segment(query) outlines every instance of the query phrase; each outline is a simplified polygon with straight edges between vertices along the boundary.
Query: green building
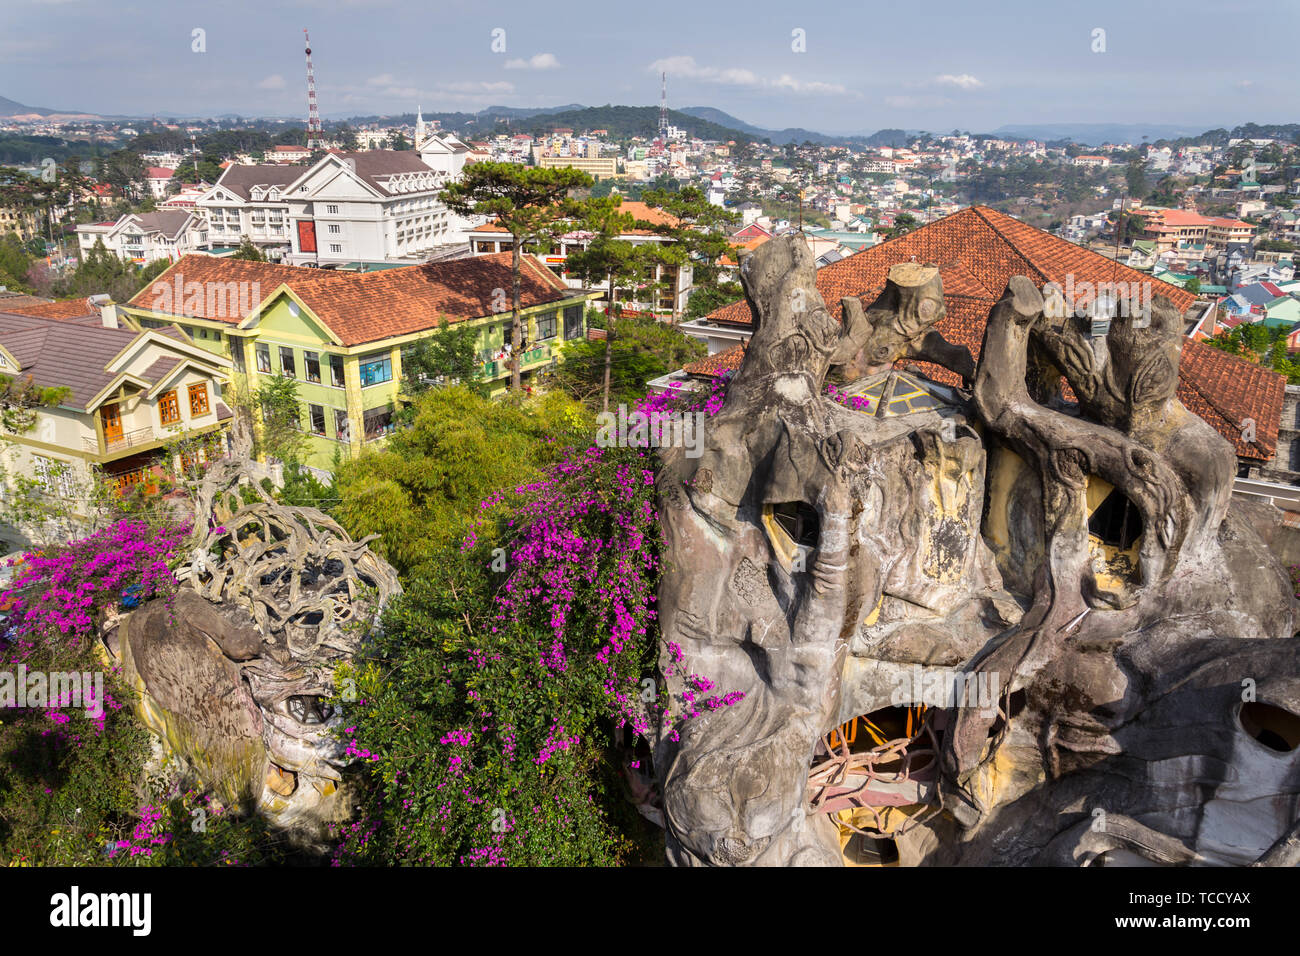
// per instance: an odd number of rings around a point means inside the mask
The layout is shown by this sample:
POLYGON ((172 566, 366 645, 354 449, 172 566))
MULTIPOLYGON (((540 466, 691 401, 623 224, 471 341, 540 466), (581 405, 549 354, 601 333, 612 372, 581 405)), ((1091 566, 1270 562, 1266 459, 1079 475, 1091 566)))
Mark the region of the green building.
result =
MULTIPOLYGON (((509 252, 358 274, 197 255, 182 258, 120 309, 123 322, 143 328, 159 328, 232 360, 232 383, 241 395, 252 395, 266 376, 295 378, 302 406, 300 422, 309 439, 305 465, 328 471, 338 451, 351 457, 393 432, 393 414, 402 403, 403 355, 420 339, 436 333, 440 321, 477 327, 480 374, 493 393, 503 393, 510 382, 511 276, 509 252)), ((522 383, 529 388, 539 373, 562 360, 566 343, 586 338, 585 305, 595 293, 573 289, 530 255, 524 257, 521 281, 522 354, 520 364, 522 383)))

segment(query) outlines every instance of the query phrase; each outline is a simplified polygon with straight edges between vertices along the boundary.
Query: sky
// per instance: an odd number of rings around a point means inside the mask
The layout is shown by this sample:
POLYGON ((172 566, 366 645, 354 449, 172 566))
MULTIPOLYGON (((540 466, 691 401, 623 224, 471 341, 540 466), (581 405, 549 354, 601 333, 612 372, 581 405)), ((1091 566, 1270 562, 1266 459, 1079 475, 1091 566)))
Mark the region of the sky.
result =
POLYGON ((841 4, 793 4, 786 0, 627 3, 622 0, 557 0, 553 2, 406 0, 0 0, 0 95, 33 106, 108 114, 176 116, 302 116, 307 112, 302 28, 310 28, 320 108, 326 118, 425 111, 473 111, 489 106, 658 105, 660 71, 667 72, 669 107, 713 106, 757 126, 849 134, 885 128, 990 131, 1004 124, 1065 123, 1187 124, 1204 129, 1248 122, 1296 122, 1300 76, 1293 50, 1300 28, 1300 4, 1289 0, 1093 0, 1087 4, 1017 0, 911 3, 859 0, 841 4))

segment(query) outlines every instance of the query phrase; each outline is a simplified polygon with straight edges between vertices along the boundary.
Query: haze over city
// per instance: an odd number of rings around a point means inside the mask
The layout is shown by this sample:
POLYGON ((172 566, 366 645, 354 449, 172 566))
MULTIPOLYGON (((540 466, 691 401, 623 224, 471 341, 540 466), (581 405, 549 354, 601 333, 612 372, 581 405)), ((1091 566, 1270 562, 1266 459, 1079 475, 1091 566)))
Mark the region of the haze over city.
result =
POLYGON ((670 106, 712 106, 763 127, 799 126, 842 135, 888 127, 988 131, 1007 123, 1084 122, 1188 124, 1203 129, 1252 121, 1283 121, 1298 92, 1292 45, 1300 15, 1296 5, 1249 2, 1238 6, 1232 23, 1251 26, 1249 55, 1216 54, 1206 28, 1222 19, 1222 6, 1209 0, 1139 3, 1106 0, 1081 7, 1013 0, 996 8, 947 0, 929 5, 923 18, 911 4, 850 4, 812 18, 780 1, 711 5, 670 0, 648 9, 582 0, 556 8, 514 2, 432 8, 415 0, 322 0, 271 5, 240 0, 216 6, 189 2, 104 4, 83 0, 9 0, 0 13, 0 93, 28 105, 105 114, 201 116, 227 114, 300 116, 305 107, 301 30, 311 29, 322 114, 327 118, 425 111, 477 110, 490 105, 545 107, 570 103, 646 105, 657 103, 660 71, 668 73, 670 106))

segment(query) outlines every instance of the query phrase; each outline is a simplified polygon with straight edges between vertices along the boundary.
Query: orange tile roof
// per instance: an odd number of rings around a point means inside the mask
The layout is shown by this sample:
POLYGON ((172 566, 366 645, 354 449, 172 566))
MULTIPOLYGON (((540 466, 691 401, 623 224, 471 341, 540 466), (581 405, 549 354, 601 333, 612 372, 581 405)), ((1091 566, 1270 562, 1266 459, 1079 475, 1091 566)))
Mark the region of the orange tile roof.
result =
POLYGON ((100 310, 83 298, 59 301, 45 302, 15 306, 10 306, 0 303, 0 308, 9 313, 53 319, 67 319, 98 315, 100 310))
MULTIPOLYGON (((817 272, 817 287, 831 312, 840 317, 842 296, 856 295, 868 306, 884 288, 889 267, 905 261, 937 262, 944 290, 946 314, 936 328, 951 342, 967 346, 978 360, 987 316, 1012 275, 1027 275, 1040 286, 1052 281, 1061 285, 1106 282, 1150 283, 1152 297, 1163 294, 1182 312, 1190 307, 1197 296, 986 207, 976 205, 824 267, 817 272)), ((1197 342, 1184 341, 1178 397, 1231 441, 1240 457, 1267 460, 1275 454, 1286 380, 1283 376, 1197 342), (1240 422, 1249 417, 1256 422, 1256 442, 1242 442, 1240 422)), ((753 325, 748 303, 743 300, 718 309, 706 318, 736 327, 753 325)), ((739 366, 740 351, 733 349, 709 357, 710 366, 696 374, 711 375, 739 366)), ((917 362, 936 381, 957 385, 960 379, 949 370, 917 362)))
MULTIPOLYGON (((511 254, 507 252, 360 274, 279 265, 194 254, 182 258, 130 301, 132 308, 151 309, 158 300, 157 288, 174 288, 174 283, 257 283, 257 293, 263 300, 283 284, 288 286, 347 347, 434 328, 442 317, 454 323, 495 314, 501 290, 511 290, 511 254)), ((525 308, 572 298, 579 295, 532 256, 524 256, 521 278, 521 307, 525 308)), ((192 315, 236 325, 246 316, 235 314, 207 314, 207 303, 197 303, 192 315)))

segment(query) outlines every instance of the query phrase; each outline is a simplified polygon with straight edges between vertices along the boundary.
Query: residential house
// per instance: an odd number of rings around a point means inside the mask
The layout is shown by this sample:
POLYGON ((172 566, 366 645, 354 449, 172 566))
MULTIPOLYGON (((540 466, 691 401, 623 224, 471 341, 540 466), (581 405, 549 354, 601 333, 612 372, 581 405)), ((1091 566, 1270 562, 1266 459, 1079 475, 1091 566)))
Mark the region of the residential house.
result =
POLYGON ((174 261, 188 254, 209 247, 207 223, 191 210, 166 208, 149 213, 128 213, 116 221, 77 225, 76 231, 78 243, 83 258, 101 240, 108 251, 125 260, 145 264, 160 260, 174 261))
POLYGON ((145 169, 145 179, 150 196, 156 200, 163 200, 167 195, 175 174, 175 169, 156 166, 150 166, 145 169))
MULTIPOLYGON (((496 393, 508 386, 511 355, 511 256, 509 252, 364 273, 342 272, 195 255, 177 263, 123 307, 126 320, 142 328, 176 328, 196 345, 230 359, 240 387, 250 395, 270 376, 295 378, 303 405, 301 423, 308 436, 307 466, 329 470, 337 453, 352 457, 393 431, 393 414, 402 401, 403 355, 421 339, 436 333, 440 321, 476 327, 481 379, 496 393)), ((524 256, 521 280, 522 351, 520 362, 522 381, 531 385, 542 372, 562 360, 566 344, 586 337, 585 306, 592 294, 573 289, 533 257, 524 256)))
MULTIPOLYGON (((119 491, 141 483, 148 485, 164 455, 185 454, 185 464, 225 454, 223 431, 232 416, 221 395, 232 363, 197 346, 180 333, 119 327, 112 305, 101 312, 82 300, 18 308, 43 314, 0 313, 0 374, 31 379, 40 386, 67 388, 67 396, 54 407, 38 409, 32 430, 0 437, 0 452, 4 457, 4 494, 16 494, 20 475, 38 479, 43 495, 62 500, 69 514, 85 516, 94 482, 106 477, 119 491), (196 439, 182 453, 174 451, 180 439, 196 439)), ((0 525, 0 548, 7 551, 30 544, 35 529, 20 523, 0 525)))

